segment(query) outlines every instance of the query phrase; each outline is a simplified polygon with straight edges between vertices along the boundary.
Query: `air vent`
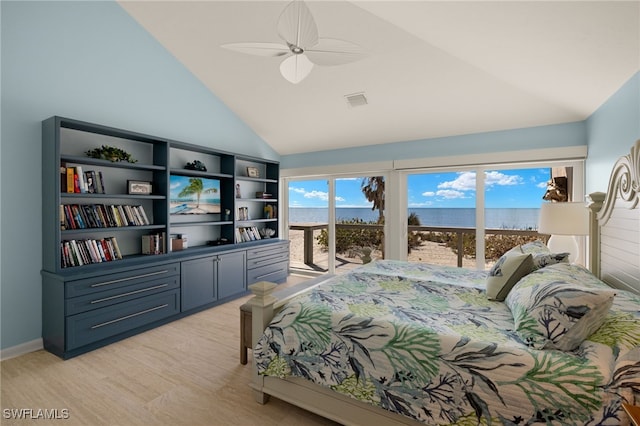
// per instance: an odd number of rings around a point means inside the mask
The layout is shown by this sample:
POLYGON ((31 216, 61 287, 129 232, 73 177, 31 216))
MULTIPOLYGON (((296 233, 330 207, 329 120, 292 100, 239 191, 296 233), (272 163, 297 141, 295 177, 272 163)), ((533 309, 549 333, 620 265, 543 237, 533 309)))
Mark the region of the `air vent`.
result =
POLYGON ((359 92, 361 93, 355 93, 347 95, 345 95, 345 97, 350 107, 354 108, 357 107, 363 106, 368 104, 367 98, 365 96, 364 92, 359 92))

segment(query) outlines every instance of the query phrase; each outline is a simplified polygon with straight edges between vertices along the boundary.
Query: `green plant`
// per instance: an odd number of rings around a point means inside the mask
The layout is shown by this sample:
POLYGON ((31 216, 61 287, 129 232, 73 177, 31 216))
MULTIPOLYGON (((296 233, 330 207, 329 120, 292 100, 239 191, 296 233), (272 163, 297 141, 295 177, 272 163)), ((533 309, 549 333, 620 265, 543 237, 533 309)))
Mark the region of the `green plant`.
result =
MULTIPOLYGON (((336 253, 346 253, 351 250, 357 250, 364 246, 378 248, 382 245, 382 236, 383 232, 372 228, 367 228, 363 227, 362 229, 344 228, 336 228, 336 253)), ((326 229, 322 229, 316 239, 319 244, 324 250, 328 250, 328 234, 326 229)), ((359 225, 374 224, 376 222, 366 222, 359 218, 355 218, 350 220, 341 220, 336 223, 343 224, 359 225)))
POLYGON ((124 161, 131 163, 135 163, 138 161, 133 158, 130 154, 123 150, 119 148, 106 145, 102 145, 101 147, 92 149, 85 152, 86 155, 92 158, 103 159, 111 161, 111 162, 124 161))

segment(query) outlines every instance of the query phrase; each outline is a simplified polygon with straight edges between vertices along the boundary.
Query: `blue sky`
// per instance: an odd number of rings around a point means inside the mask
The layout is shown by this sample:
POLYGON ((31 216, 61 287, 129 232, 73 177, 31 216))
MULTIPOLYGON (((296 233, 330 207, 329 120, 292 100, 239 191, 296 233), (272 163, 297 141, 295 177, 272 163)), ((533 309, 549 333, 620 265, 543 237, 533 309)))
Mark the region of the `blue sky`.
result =
MULTIPOLYGON (((449 172, 445 173, 413 174, 408 176, 408 200, 410 208, 437 208, 476 207, 475 172, 449 172)), ((529 169, 487 171, 485 183, 485 202, 487 208, 539 208, 550 176, 550 168, 533 168, 529 169)), ((289 198, 291 207, 328 207, 328 188, 326 180, 293 181, 289 185, 289 198)), ((370 207, 371 205, 364 197, 361 190, 361 178, 336 180, 336 207, 370 207)))

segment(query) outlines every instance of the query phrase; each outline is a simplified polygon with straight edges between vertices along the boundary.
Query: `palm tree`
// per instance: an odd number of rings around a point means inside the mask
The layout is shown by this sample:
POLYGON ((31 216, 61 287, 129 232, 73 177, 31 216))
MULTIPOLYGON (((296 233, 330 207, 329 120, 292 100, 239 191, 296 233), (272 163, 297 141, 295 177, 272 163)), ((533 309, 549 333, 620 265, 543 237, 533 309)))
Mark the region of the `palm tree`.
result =
POLYGON ((372 210, 378 210, 379 214, 378 223, 383 223, 384 219, 385 197, 384 198, 385 186, 384 176, 374 176, 372 177, 363 178, 361 185, 361 188, 367 200, 373 203, 372 210))
POLYGON ((211 188, 205 189, 201 178, 189 178, 189 185, 184 188, 178 195, 178 197, 190 196, 195 193, 197 197, 197 203, 196 208, 198 208, 200 200, 201 194, 205 193, 216 193, 218 188, 211 188))

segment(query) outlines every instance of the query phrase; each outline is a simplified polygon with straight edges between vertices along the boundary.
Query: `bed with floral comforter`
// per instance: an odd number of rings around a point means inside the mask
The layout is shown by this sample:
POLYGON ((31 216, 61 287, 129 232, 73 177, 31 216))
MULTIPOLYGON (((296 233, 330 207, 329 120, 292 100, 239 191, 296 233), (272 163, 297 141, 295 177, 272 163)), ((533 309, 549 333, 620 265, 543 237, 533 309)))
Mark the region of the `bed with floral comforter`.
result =
POLYGON ((551 265, 532 272, 518 282, 505 302, 490 301, 485 292, 487 272, 467 269, 385 260, 368 264, 347 274, 335 277, 315 289, 292 300, 274 317, 255 349, 254 356, 259 374, 280 377, 296 376, 305 378, 335 391, 430 425, 500 424, 507 425, 551 424, 564 425, 615 425, 628 423, 621 407, 622 402, 633 403, 640 393, 640 296, 619 290, 613 291, 582 267, 566 264, 551 265), (583 293, 608 295, 602 326, 571 350, 556 350, 553 344, 572 333, 561 323, 587 317, 589 302, 581 302, 562 311, 565 318, 554 318, 554 310, 582 297, 574 292, 577 286, 583 293))

